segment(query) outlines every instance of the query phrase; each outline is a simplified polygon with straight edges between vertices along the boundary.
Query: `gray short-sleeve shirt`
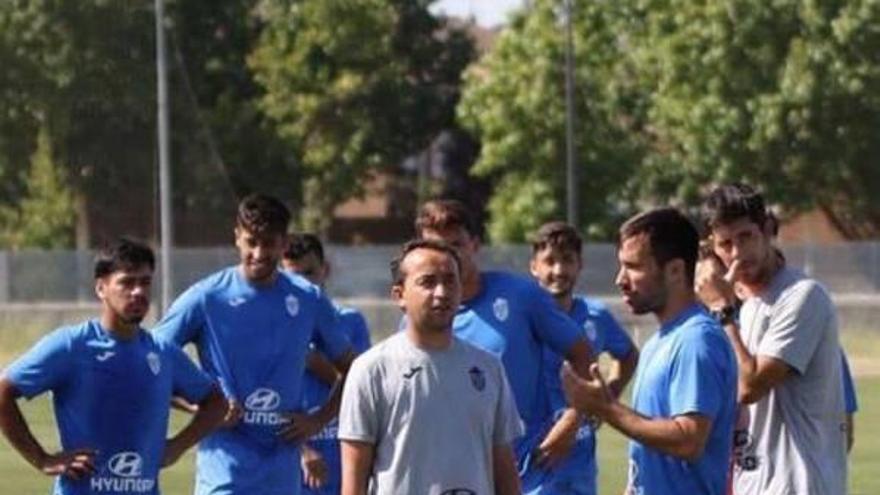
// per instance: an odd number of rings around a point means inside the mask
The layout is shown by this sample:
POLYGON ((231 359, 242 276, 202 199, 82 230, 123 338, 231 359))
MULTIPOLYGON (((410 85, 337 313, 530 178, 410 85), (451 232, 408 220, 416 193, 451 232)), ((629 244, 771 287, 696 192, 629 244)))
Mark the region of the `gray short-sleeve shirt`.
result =
POLYGON ((339 439, 374 443, 375 453, 369 493, 376 495, 411 494, 440 495, 458 489, 455 493, 494 494, 492 447, 508 444, 522 434, 523 429, 502 365, 496 357, 456 338, 447 350, 427 351, 414 346, 405 332, 399 332, 355 359, 345 384, 339 418, 339 439))
POLYGON ((764 293, 745 302, 740 313, 741 336, 748 350, 754 354, 774 357, 788 364, 795 372, 757 402, 741 408, 734 444, 735 453, 734 492, 738 495, 838 495, 846 493, 846 462, 845 433, 842 425, 844 405, 841 379, 840 352, 836 314, 828 293, 822 286, 799 271, 791 268, 783 268, 774 278, 764 293))

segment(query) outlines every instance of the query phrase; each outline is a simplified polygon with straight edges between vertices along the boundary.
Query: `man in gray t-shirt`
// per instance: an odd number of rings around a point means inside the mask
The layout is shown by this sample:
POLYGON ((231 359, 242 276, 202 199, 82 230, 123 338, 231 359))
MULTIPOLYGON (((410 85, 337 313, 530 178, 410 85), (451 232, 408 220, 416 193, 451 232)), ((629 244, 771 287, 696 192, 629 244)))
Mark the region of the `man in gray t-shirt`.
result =
POLYGON ((457 256, 446 244, 435 241, 414 241, 406 245, 392 267, 393 278, 392 297, 406 314, 406 328, 363 354, 353 365, 344 389, 339 421, 339 438, 342 444, 342 495, 383 494, 418 495, 483 495, 519 493, 519 482, 511 442, 523 433, 523 429, 501 362, 492 355, 452 336, 452 322, 460 301, 460 274, 457 256))
POLYGON ((741 405, 734 443, 733 493, 737 495, 841 495, 847 491, 846 441, 840 351, 836 314, 829 295, 822 286, 799 271, 785 266, 784 256, 772 245, 775 221, 767 215, 762 197, 748 186, 739 184, 721 186, 711 193, 704 204, 704 215, 709 231, 711 252, 698 268, 697 289, 703 300, 721 320, 735 350, 739 367, 739 400, 741 405), (737 317, 735 291, 745 299, 737 317))

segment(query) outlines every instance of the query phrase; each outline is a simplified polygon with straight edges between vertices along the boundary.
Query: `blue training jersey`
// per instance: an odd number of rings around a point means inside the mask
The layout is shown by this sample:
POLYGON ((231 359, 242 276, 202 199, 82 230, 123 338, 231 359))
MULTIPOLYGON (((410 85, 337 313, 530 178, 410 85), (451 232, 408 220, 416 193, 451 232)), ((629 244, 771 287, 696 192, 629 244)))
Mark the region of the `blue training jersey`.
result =
POLYGON ((196 345, 203 368, 219 381, 225 394, 239 402, 244 409, 244 416, 237 426, 219 430, 205 438, 199 445, 196 474, 196 494, 269 493, 298 494, 300 485, 298 446, 281 440, 277 433, 287 422, 287 413, 302 412, 303 373, 310 342, 316 342, 334 361, 350 348, 348 340, 338 327, 335 309, 319 288, 298 275, 279 272, 272 286, 254 286, 244 279, 237 267, 230 267, 204 279, 181 295, 155 330, 157 334, 182 346, 190 342, 196 345))
MULTIPOLYGON (((575 296, 568 314, 577 324, 590 344, 594 360, 605 351, 618 360, 624 360, 635 348, 633 342, 608 309, 605 304, 600 301, 582 296, 575 296)), ((590 425, 584 425, 579 430, 570 455, 554 468, 554 483, 571 486, 567 492, 582 493, 595 493, 597 469, 595 455, 595 435, 590 425)), ((550 348, 544 348, 545 366, 544 375, 550 406, 556 419, 568 406, 561 386, 560 371, 564 358, 550 348)))
POLYGON ((48 391, 52 392, 54 411, 63 450, 96 449, 95 474, 78 481, 63 477, 56 478, 55 495, 92 494, 122 495, 127 494, 159 494, 158 477, 165 446, 171 396, 179 395, 194 403, 203 400, 213 387, 211 380, 195 366, 179 348, 159 341, 143 329, 131 340, 116 340, 96 319, 75 326, 63 327, 42 338, 34 347, 8 367, 4 374, 20 393, 28 399, 48 391))
MULTIPOLYGON (((312 489, 303 484, 302 491, 303 495, 317 495, 321 494, 332 495, 338 494, 341 489, 341 457, 339 444, 337 436, 338 430, 338 421, 334 418, 326 427, 309 441, 309 445, 321 454, 328 467, 327 479, 324 485, 318 489, 312 489)), ((366 322, 362 314, 357 309, 337 306, 339 325, 350 341, 354 352, 358 354, 362 353, 370 347, 370 337, 366 322)), ((319 409, 328 400, 331 387, 307 370, 304 377, 303 409, 310 412, 319 409)))
POLYGON ((664 453, 635 441, 630 442, 629 489, 643 495, 671 495, 696 493, 714 495, 723 495, 726 491, 736 405, 737 367, 732 348, 726 335, 716 320, 710 316, 702 306, 694 304, 659 329, 643 347, 633 387, 633 409, 642 415, 652 418, 668 418, 693 413, 709 418, 713 422, 703 455, 694 463, 664 453))
POLYGON ((560 309, 553 298, 532 279, 504 272, 483 272, 481 276, 481 288, 479 294, 462 304, 454 319, 454 331, 457 336, 499 357, 503 363, 520 415, 526 426, 526 435, 517 442, 516 448, 520 471, 526 491, 536 482, 528 474, 534 468, 529 455, 539 443, 548 423, 553 420, 543 376, 545 347, 564 356, 575 343, 584 339, 583 334, 573 320, 560 309))
POLYGON ((846 414, 853 414, 858 411, 857 397, 854 383, 846 355, 841 348, 842 368, 842 375, 845 404, 845 410, 846 414))

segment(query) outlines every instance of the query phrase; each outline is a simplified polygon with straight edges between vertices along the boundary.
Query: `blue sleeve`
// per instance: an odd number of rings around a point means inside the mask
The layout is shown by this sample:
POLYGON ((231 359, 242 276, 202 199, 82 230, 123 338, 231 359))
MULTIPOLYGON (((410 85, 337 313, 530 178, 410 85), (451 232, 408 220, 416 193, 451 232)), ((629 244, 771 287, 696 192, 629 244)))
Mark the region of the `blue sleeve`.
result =
POLYGON ((602 308, 599 313, 596 321, 601 332, 603 332, 604 342, 604 349, 616 359, 621 360, 625 358, 632 352, 634 345, 628 334, 621 326, 611 313, 606 308, 602 308))
POLYGON ((528 282, 522 295, 524 304, 528 304, 532 329, 536 336, 537 340, 562 356, 566 356, 577 341, 587 340, 573 319, 560 309, 558 305, 551 295, 535 283, 528 282))
POLYGON ((64 329, 59 329, 45 336, 27 352, 10 365, 4 372, 5 376, 25 398, 29 399, 44 392, 61 388, 68 377, 75 377, 73 371, 74 356, 71 339, 68 331, 64 329))
POLYGON ((326 354, 330 359, 334 361, 351 349, 351 344, 343 329, 340 324, 337 310, 333 306, 329 299, 320 292, 315 299, 316 307, 316 327, 313 336, 313 341, 316 347, 326 354))
POLYGON ((364 317, 360 311, 353 310, 345 316, 349 319, 349 336, 353 350, 357 354, 361 354, 371 347, 370 336, 366 321, 364 317))
POLYGON ((182 397, 192 403, 197 403, 204 399, 213 388, 213 383, 207 375, 196 367, 196 366, 180 348, 175 346, 168 346, 167 352, 169 353, 173 368, 172 384, 174 394, 182 397))
POLYGON ((851 374, 849 365, 845 354, 841 349, 842 367, 842 374, 845 405, 845 410, 847 414, 852 414, 858 411, 858 406, 856 392, 854 382, 851 374))
POLYGON ((567 406, 559 374, 563 359, 554 351, 544 346, 542 351, 544 356, 543 381, 549 402, 551 408, 554 412, 567 406))
POLYGON ((684 337, 679 348, 674 356, 669 381, 669 399, 670 413, 671 417, 694 413, 714 419, 721 409, 725 395, 734 384, 726 383, 724 367, 726 360, 723 350, 722 336, 697 330, 684 337))
POLYGON ((201 302, 202 294, 197 285, 190 288, 175 301, 161 321, 153 328, 152 333, 161 340, 172 342, 180 347, 196 340, 204 325, 204 315, 201 302))

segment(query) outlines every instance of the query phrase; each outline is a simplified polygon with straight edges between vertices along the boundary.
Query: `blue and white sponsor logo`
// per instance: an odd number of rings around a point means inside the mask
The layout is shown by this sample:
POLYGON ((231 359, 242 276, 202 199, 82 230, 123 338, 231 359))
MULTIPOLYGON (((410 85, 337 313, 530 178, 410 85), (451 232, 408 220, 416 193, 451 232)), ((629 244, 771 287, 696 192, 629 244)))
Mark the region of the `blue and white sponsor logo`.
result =
POLYGON ((509 316, 509 304, 507 299, 499 297, 494 300, 493 305, 493 312, 496 318, 501 322, 506 321, 509 316))
POLYGON ((149 368, 151 372, 155 375, 159 374, 161 370, 161 362, 160 358, 158 354, 154 352, 149 352, 146 356, 146 360, 149 368))
POLYGON ((597 337, 598 337, 598 333, 597 329, 595 325, 590 319, 584 321, 583 325, 583 329, 587 338, 591 343, 596 341, 597 337))
POLYGON ((300 308, 299 300, 293 295, 288 295, 285 299, 285 304, 287 311, 291 317, 295 317, 298 315, 300 308))
POLYGON ((132 451, 123 451, 112 456, 107 463, 105 472, 112 476, 102 475, 95 476, 90 479, 91 492, 132 493, 148 493, 154 490, 156 483, 154 478, 143 478, 144 461, 139 453, 132 451))
POLYGON ((122 452, 112 456, 108 463, 108 468, 114 475, 126 478, 131 478, 141 476, 143 465, 143 461, 140 455, 135 452, 122 452))
POLYGON ((258 388, 249 395, 245 401, 245 412, 243 420, 246 424, 254 425, 273 426, 287 423, 289 421, 282 415, 278 411, 281 401, 280 395, 274 390, 267 388, 258 388))

